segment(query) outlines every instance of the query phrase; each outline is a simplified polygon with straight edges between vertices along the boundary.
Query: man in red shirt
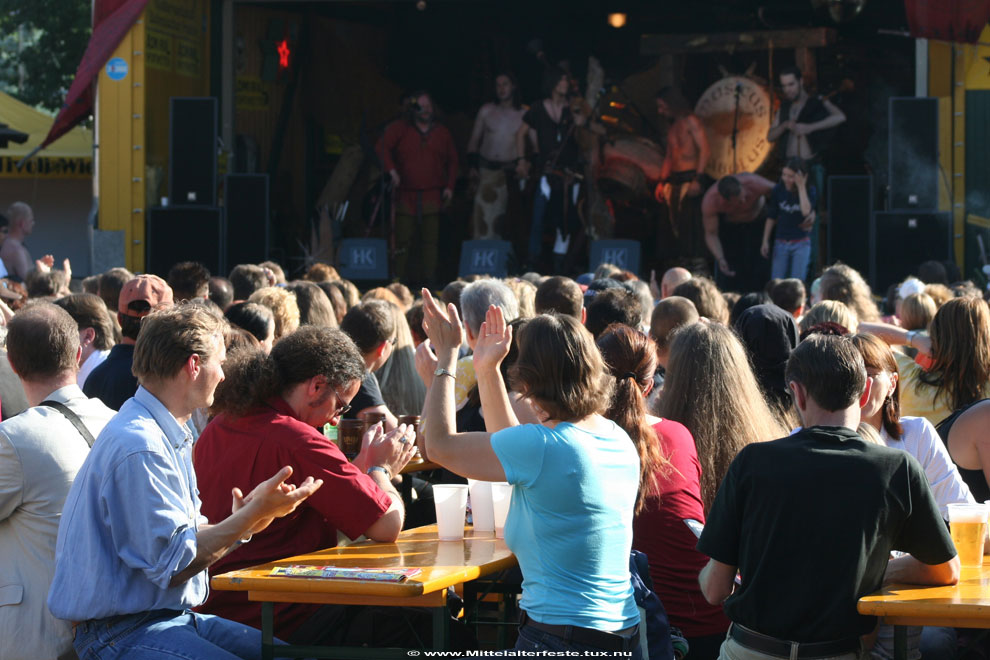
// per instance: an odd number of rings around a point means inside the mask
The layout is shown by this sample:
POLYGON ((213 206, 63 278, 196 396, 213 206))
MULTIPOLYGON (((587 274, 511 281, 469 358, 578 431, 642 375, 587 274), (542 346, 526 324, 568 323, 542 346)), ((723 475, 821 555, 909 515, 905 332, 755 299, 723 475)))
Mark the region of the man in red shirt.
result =
MULTIPOLYGON (((227 378, 216 394, 213 410, 221 413, 206 426, 196 445, 193 458, 198 479, 203 515, 220 519, 229 512, 233 487, 246 492, 265 479, 273 464, 292 465, 295 475, 323 479, 323 487, 291 516, 280 519, 210 567, 217 574, 337 545, 338 530, 353 540, 362 535, 378 541, 393 542, 401 530, 404 517, 403 502, 391 482, 412 456, 414 432, 403 425, 384 436, 379 428, 366 435, 363 449, 352 464, 322 432, 325 422, 336 423, 359 388, 366 366, 354 343, 340 330, 306 325, 277 342, 270 355, 253 351, 234 353, 224 366, 227 378)), ((246 592, 213 591, 201 611, 260 627, 260 604, 247 601, 246 592)), ((319 605, 275 604, 276 635, 292 639, 301 625, 318 614, 319 605)))
POLYGON ((405 117, 388 125, 377 149, 396 189, 395 242, 395 275, 403 282, 425 283, 435 277, 440 210, 451 198, 458 172, 458 155, 449 129, 435 122, 432 97, 423 91, 414 93, 405 117), (411 264, 409 257, 414 254, 420 257, 411 264))

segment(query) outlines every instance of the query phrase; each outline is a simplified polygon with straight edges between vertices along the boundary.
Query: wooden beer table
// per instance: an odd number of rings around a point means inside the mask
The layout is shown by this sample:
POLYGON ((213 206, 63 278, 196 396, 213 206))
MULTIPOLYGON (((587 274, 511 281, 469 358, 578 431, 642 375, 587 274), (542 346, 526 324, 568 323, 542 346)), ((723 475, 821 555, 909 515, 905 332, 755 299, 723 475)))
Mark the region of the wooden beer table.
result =
POLYGON ((403 531, 395 543, 364 542, 344 547, 330 548, 216 576, 211 581, 212 589, 248 591, 248 600, 262 602, 262 657, 266 660, 273 658, 276 647, 279 656, 337 658, 409 658, 408 650, 354 647, 273 646, 274 602, 431 608, 433 616, 433 645, 436 650, 447 650, 449 643, 449 615, 446 605, 447 589, 518 565, 503 539, 496 539, 493 532, 475 532, 471 526, 465 527, 464 541, 439 541, 436 524, 403 531), (403 582, 392 583, 334 579, 270 576, 273 567, 290 565, 331 565, 342 567, 389 569, 421 569, 419 574, 403 582))
POLYGON ((858 610, 860 614, 884 617, 884 623, 895 625, 895 660, 907 660, 906 626, 934 626, 990 629, 990 557, 985 557, 983 567, 962 567, 958 584, 949 586, 890 585, 873 594, 861 598, 858 602, 858 610))

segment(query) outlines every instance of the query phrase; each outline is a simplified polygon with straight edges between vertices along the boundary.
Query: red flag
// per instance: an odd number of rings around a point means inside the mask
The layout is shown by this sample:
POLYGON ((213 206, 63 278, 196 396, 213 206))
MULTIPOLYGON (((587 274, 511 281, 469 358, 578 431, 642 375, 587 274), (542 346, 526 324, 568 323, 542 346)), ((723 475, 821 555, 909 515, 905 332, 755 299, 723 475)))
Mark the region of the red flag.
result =
POLYGON ((97 0, 94 10, 94 29, 63 106, 56 117, 47 136, 37 150, 43 149, 79 123, 93 111, 93 83, 96 79, 100 70, 140 15, 149 0, 97 0))
POLYGON ((905 0, 906 13, 911 34, 915 37, 966 43, 976 43, 982 31, 990 19, 990 3, 985 0, 905 0))

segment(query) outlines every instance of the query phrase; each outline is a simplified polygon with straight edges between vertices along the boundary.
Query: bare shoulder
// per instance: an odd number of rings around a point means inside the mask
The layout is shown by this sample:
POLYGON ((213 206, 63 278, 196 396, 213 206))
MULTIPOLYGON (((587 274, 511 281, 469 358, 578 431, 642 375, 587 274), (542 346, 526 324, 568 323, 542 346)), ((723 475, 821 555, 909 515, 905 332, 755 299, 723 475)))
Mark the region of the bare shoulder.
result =
POLYGON ((490 102, 482 105, 478 112, 478 118, 481 119, 488 117, 492 113, 496 106, 490 102))
POLYGON ((708 213, 719 212, 721 205, 721 197, 718 193, 717 183, 709 187, 702 200, 702 211, 708 213))

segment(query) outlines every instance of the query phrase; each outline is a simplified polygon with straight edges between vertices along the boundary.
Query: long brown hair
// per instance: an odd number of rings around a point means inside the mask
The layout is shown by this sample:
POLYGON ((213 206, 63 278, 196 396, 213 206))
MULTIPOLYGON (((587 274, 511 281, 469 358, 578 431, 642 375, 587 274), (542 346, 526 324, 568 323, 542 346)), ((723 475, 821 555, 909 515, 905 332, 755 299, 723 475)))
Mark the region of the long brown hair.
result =
POLYGON ((731 462, 742 448, 749 444, 784 437, 788 432, 769 408, 753 373, 744 347, 731 329, 719 323, 697 323, 682 328, 673 339, 663 392, 658 411, 660 416, 680 422, 690 431, 695 441, 698 458, 702 468, 701 493, 705 511, 709 509, 731 462))
POLYGON ((604 414, 611 397, 611 378, 607 372, 602 358, 591 335, 577 319, 562 315, 539 315, 530 320, 519 332, 519 356, 509 373, 513 386, 548 415, 550 420, 571 421, 582 419, 592 414, 604 414))
MULTIPOLYGON (((859 333, 849 338, 862 355, 867 370, 887 371, 892 374, 899 374, 896 360, 890 348, 884 341, 873 335, 865 333, 859 333)), ((899 421, 900 415, 899 397, 900 381, 895 384, 894 392, 884 401, 882 408, 882 425, 890 437, 897 440, 901 440, 903 435, 903 429, 899 421)))
POLYGON ((930 327, 933 364, 929 370, 920 374, 920 381, 937 388, 935 398, 942 398, 954 410, 985 397, 990 379, 990 312, 986 303, 978 297, 953 298, 941 306, 936 313, 930 327))
POLYGON ((859 272, 845 264, 838 263, 824 270, 820 279, 821 295, 823 300, 837 300, 844 303, 856 312, 859 321, 872 322, 879 320, 879 312, 872 298, 872 291, 859 272))
POLYGON ((640 458, 640 479, 636 513, 642 510, 648 497, 658 496, 660 492, 659 480, 670 470, 670 463, 661 453, 656 431, 648 424, 646 402, 643 390, 651 384, 658 362, 654 342, 646 335, 626 325, 613 323, 599 337, 596 343, 615 382, 610 404, 604 415, 626 431, 636 447, 640 458))

